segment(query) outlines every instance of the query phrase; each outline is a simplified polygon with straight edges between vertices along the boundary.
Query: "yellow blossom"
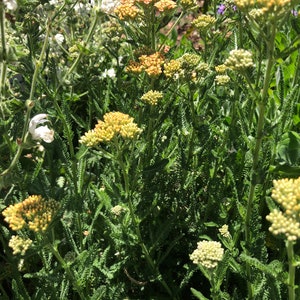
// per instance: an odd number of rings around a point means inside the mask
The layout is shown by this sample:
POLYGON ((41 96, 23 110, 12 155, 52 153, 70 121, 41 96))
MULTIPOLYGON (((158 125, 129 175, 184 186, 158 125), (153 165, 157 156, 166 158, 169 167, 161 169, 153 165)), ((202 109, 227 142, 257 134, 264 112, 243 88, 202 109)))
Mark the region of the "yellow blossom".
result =
POLYGON ((166 76, 167 77, 175 79, 179 79, 181 72, 182 74, 181 63, 179 60, 172 59, 171 61, 164 64, 164 73, 166 76))
POLYGON ((215 24, 216 20, 213 16, 202 14, 192 22, 192 25, 194 25, 196 29, 200 30, 201 31, 206 30, 213 26, 215 24))
POLYGON ((230 51, 229 56, 226 60, 224 64, 227 67, 233 70, 241 71, 249 67, 253 67, 254 65, 254 63, 252 58, 252 54, 250 51, 242 49, 236 49, 230 51))
POLYGON ((174 1, 170 0, 161 0, 157 2, 153 5, 159 10, 157 11, 163 12, 165 11, 174 9, 176 7, 176 3, 174 1))
POLYGON ((5 221, 9 223, 10 228, 14 230, 19 230, 26 227, 36 232, 45 231, 52 220, 60 205, 59 203, 52 199, 46 200, 39 195, 34 195, 27 197, 23 202, 11 205, 5 209, 2 213, 5 218, 5 221))
POLYGON ((158 101, 163 98, 163 96, 162 92, 150 90, 141 97, 141 100, 145 102, 150 104, 151 105, 157 105, 158 101))
POLYGON ((102 142, 108 142, 118 135, 122 136, 124 138, 133 138, 138 135, 141 131, 137 124, 133 122, 133 118, 126 114, 119 112, 111 112, 104 115, 104 121, 99 120, 94 129, 90 130, 84 134, 79 141, 81 143, 86 145, 90 147, 95 146, 102 142))
POLYGON ((121 4, 114 9, 115 14, 117 15, 120 20, 126 20, 135 19, 138 14, 141 11, 134 5, 134 1, 132 0, 125 0, 121 1, 121 4))
POLYGON ((218 75, 215 77, 215 81, 217 85, 224 85, 230 81, 230 77, 227 75, 218 75))

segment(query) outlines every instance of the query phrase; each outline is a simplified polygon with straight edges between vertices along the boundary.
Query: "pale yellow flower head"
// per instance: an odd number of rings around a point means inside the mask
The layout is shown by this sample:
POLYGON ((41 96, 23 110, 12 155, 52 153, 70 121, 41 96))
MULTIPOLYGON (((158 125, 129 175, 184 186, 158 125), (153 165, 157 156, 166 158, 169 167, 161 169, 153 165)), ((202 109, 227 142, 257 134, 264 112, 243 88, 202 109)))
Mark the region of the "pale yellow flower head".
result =
POLYGON ((162 99, 163 97, 163 96, 162 92, 150 90, 141 97, 141 100, 151 105, 157 105, 158 101, 162 99))
POLYGON ((274 180, 273 183, 274 187, 272 191, 272 198, 282 207, 283 211, 275 209, 265 218, 272 223, 269 229, 274 235, 284 234, 287 239, 292 241, 297 240, 300 236, 300 177, 297 179, 286 179, 274 180))
POLYGON ((190 256, 190 258, 193 262, 195 264, 199 264, 209 269, 214 269, 222 259, 224 254, 224 250, 221 245, 221 243, 214 241, 201 241, 197 243, 197 249, 193 251, 193 252, 190 256))
POLYGON ((227 67, 233 70, 235 70, 240 71, 250 67, 254 67, 254 63, 252 58, 252 54, 250 51, 242 49, 236 49, 230 51, 229 56, 226 60, 224 64, 227 67))
POLYGON ((19 236, 17 236, 13 235, 10 240, 9 243, 9 247, 12 248, 13 252, 13 255, 19 254, 23 256, 26 252, 32 243, 32 240, 30 239, 25 239, 19 236))
POLYGON ((110 112, 104 115, 104 121, 99 120, 94 129, 90 130, 83 135, 79 141, 81 143, 86 145, 90 147, 95 146, 102 142, 108 142, 112 140, 116 136, 120 136, 124 138, 134 139, 142 130, 138 128, 137 124, 133 122, 133 118, 126 114, 119 112, 110 112))
POLYGON ((201 15, 193 21, 192 22, 192 26, 193 24, 195 28, 201 31, 207 30, 208 29, 212 27, 216 22, 216 19, 212 16, 203 14, 201 15))

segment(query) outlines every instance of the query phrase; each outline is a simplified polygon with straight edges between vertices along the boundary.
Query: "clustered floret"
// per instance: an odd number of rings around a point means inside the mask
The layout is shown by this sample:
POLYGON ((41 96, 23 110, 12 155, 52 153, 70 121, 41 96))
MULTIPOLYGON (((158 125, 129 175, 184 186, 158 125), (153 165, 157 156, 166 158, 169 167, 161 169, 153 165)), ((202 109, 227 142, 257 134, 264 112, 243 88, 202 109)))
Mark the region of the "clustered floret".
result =
POLYGON ((13 250, 13 255, 20 254, 23 256, 26 252, 32 243, 32 240, 30 239, 25 239, 19 236, 17 236, 13 235, 10 240, 9 243, 9 248, 10 246, 13 250))
POLYGON ((236 49, 230 51, 229 56, 226 60, 224 64, 227 67, 233 70, 240 71, 241 71, 247 68, 255 66, 252 58, 252 54, 250 51, 243 49, 236 49))
POLYGON ((10 228, 13 230, 19 230, 27 226, 30 230, 37 232, 45 231, 48 227, 54 216, 58 210, 60 206, 58 202, 52 199, 46 200, 39 195, 34 195, 27 197, 23 202, 11 205, 4 210, 1 214, 5 217, 5 221, 9 223, 10 228))
POLYGON ((269 229, 274 235, 278 235, 283 234, 289 241, 293 241, 297 240, 300 236, 300 222, 299 224, 300 216, 300 177, 297 179, 289 179, 273 180, 274 189, 272 191, 272 198, 279 204, 280 204, 284 211, 283 212, 278 209, 275 209, 265 218, 272 223, 269 229))
POLYGON ((199 264, 206 268, 211 269, 215 268, 222 259, 224 254, 224 250, 221 245, 221 243, 214 241, 201 241, 197 243, 197 249, 193 251, 193 252, 190 256, 190 258, 193 262, 195 264, 199 264))
POLYGON ((163 97, 163 93, 155 90, 150 90, 141 97, 141 100, 149 104, 154 106, 158 104, 158 101, 162 99, 163 97))
POLYGON ((104 121, 99 120, 94 129, 90 130, 83 135, 79 141, 79 142, 86 145, 90 147, 95 146, 102 142, 108 142, 112 140, 116 136, 120 136, 124 138, 134 139, 142 130, 138 128, 137 124, 133 122, 133 118, 126 114, 119 112, 111 112, 104 115, 104 121))

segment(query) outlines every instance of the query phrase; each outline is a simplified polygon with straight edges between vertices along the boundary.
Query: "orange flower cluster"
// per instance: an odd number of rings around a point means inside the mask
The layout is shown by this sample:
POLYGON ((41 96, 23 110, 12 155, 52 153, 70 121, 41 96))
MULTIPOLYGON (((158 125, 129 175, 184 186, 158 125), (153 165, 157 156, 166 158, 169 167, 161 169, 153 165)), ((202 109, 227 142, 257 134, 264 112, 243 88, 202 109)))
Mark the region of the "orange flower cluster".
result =
POLYGON ((176 7, 176 3, 174 1, 170 0, 161 0, 157 2, 153 5, 159 10, 157 11, 162 12, 174 9, 176 7))
POLYGON ((120 20, 132 20, 136 18, 136 17, 140 12, 140 11, 137 6, 134 5, 134 0, 122 0, 120 5, 116 7, 114 11, 120 20))
POLYGON ((107 142, 113 139, 115 136, 120 135, 124 138, 133 138, 138 135, 141 131, 137 124, 133 122, 133 118, 126 114, 119 112, 111 112, 104 115, 104 121, 99 120, 94 129, 87 131, 84 136, 82 136, 79 142, 88 146, 95 146, 102 142, 107 142))
POLYGON ((169 0, 158 0, 160 1, 154 0, 121 0, 121 4, 115 8, 117 9, 113 10, 120 20, 134 20, 138 15, 138 14, 142 15, 142 11, 136 5, 140 4, 144 5, 149 6, 154 4, 154 7, 160 12, 167 12, 173 9, 177 6, 175 1, 169 0))
POLYGON ((130 62, 126 69, 127 72, 138 73, 142 73, 140 72, 145 71, 150 77, 154 77, 160 75, 162 72, 162 66, 164 62, 164 58, 162 54, 159 52, 155 52, 155 53, 148 55, 141 55, 139 58, 139 62, 130 62))
POLYGON ((11 205, 4 210, 1 214, 5 217, 5 221, 9 223, 10 228, 13 230, 19 230, 23 228, 28 226, 28 228, 36 232, 45 231, 52 220, 54 216, 58 210, 60 206, 58 202, 52 199, 46 200, 39 195, 30 196, 22 202, 14 205, 11 205))

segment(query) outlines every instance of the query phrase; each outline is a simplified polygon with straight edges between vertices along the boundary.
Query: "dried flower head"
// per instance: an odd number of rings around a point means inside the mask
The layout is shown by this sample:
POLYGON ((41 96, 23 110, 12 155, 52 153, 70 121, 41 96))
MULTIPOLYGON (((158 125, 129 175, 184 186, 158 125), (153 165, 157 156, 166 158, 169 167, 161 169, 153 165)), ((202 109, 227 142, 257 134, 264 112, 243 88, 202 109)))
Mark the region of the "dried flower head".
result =
POLYGON ((119 216, 123 213, 125 209, 120 205, 117 205, 111 208, 111 213, 118 217, 119 216))
POLYGON ((274 187, 272 191, 272 198, 279 204, 280 204, 284 211, 280 211, 277 209, 275 209, 265 218, 272 223, 271 227, 268 229, 275 235, 284 234, 288 240, 297 240, 300 236, 300 177, 297 179, 288 179, 274 180, 273 183, 274 187))
POLYGON ((137 124, 133 122, 133 118, 126 114, 119 112, 111 112, 104 115, 104 121, 99 120, 94 129, 87 131, 84 136, 82 136, 79 142, 86 145, 90 147, 98 144, 102 142, 107 142, 111 140, 116 136, 120 135, 124 138, 129 138, 131 139, 136 137, 142 130, 138 128, 137 124))
POLYGON ((231 50, 228 57, 225 62, 224 65, 233 70, 241 71, 249 67, 253 67, 254 65, 252 57, 252 53, 250 51, 242 49, 238 49, 234 50, 231 50))
POLYGON ((13 230, 19 230, 26 227, 36 232, 45 231, 53 219, 60 206, 58 202, 52 199, 46 200, 39 195, 32 195, 25 199, 23 202, 11 205, 4 210, 1 214, 5 217, 5 221, 9 223, 10 228, 13 230))
POLYGON ((13 250, 13 255, 20 254, 23 256, 28 249, 32 243, 32 240, 30 239, 25 239, 19 236, 17 236, 13 235, 10 240, 9 243, 9 248, 10 246, 13 250))
POLYGON ((141 100, 151 105, 157 105, 158 101, 162 99, 163 97, 163 96, 162 92, 150 90, 141 97, 141 100))
POLYGON ((222 260, 224 252, 224 250, 221 245, 221 243, 214 241, 201 241, 197 243, 197 249, 193 251, 193 252, 190 256, 190 258, 193 262, 195 264, 199 264, 206 268, 211 269, 215 268, 218 264, 218 262, 222 260))

